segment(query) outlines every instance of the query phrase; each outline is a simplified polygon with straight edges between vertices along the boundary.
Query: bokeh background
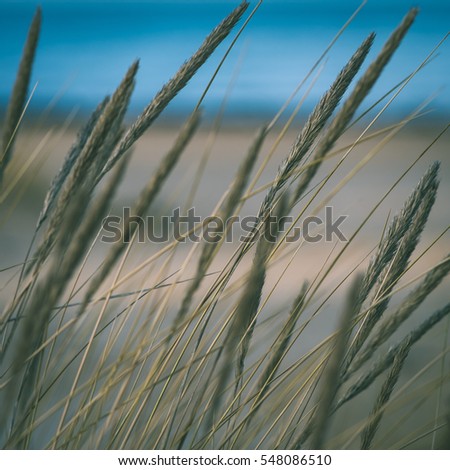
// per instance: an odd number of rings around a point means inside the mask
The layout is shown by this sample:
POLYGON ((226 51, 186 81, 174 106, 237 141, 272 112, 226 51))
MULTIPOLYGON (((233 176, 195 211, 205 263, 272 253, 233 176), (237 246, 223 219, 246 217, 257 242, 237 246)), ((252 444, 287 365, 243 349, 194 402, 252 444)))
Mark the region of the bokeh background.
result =
MULTIPOLYGON (((127 120, 131 122, 163 85, 196 50, 208 33, 238 4, 239 0, 58 1, 42 0, 43 22, 32 80, 37 86, 17 139, 11 174, 21 174, 18 193, 0 208, 0 220, 6 220, 0 231, 1 268, 21 263, 28 248, 47 188, 87 116, 106 94, 112 93, 133 61, 140 58, 140 69, 127 120)), ((206 118, 151 210, 152 214, 166 214, 186 203, 186 195, 192 193, 197 215, 209 215, 231 183, 260 123, 270 121, 298 85, 345 22, 360 5, 360 0, 265 0, 228 57, 203 102, 206 118), (216 134, 214 121, 225 99, 224 117, 216 134)), ((363 39, 373 30, 377 38, 363 71, 410 7, 417 4, 422 10, 408 35, 359 111, 363 112, 422 63, 449 30, 450 2, 443 0, 369 0, 328 54, 319 69, 290 104, 291 111, 315 78, 315 82, 296 120, 277 147, 256 187, 272 181, 282 159, 286 156, 307 115, 363 39)), ((443 43, 433 60, 417 74, 372 127, 371 133, 404 119, 423 102, 433 96, 425 114, 406 127, 376 155, 332 201, 336 213, 350 215, 343 229, 350 236, 377 202, 445 126, 449 118, 450 92, 448 88, 449 41, 443 43)), ((450 139, 448 131, 401 181, 368 222, 318 294, 321 301, 358 263, 366 263, 388 220, 397 212, 431 162, 441 160, 441 184, 436 203, 415 256, 425 253, 403 280, 408 282, 440 260, 449 251, 450 139)), ((181 123, 196 104, 230 43, 229 37, 136 145, 125 180, 120 188, 114 210, 132 204, 171 145, 181 123)), ((34 0, 0 1, 0 121, 11 92, 27 31, 38 2, 34 0)), ((333 249, 333 244, 315 244, 302 249, 265 308, 270 313, 288 308, 304 279, 314 279, 333 249)), ((311 323, 295 355, 305 353, 335 329, 337 314, 342 303, 342 289, 322 306, 323 315, 311 323)), ((441 353, 447 339, 445 329, 438 326, 412 351, 403 382, 441 353)), ((381 141, 383 134, 357 147, 323 190, 325 196, 381 141)), ((408 322, 399 337, 448 300, 448 279, 408 322)), ((349 146, 388 100, 384 100, 339 141, 338 150, 349 146)), ((7 305, 14 290, 14 277, 7 271, 1 273, 0 307, 7 305)), ((136 247, 128 259, 129 270, 160 248, 147 244, 136 247)), ((86 263, 85 272, 94 272, 109 247, 100 245, 86 263)), ((224 247, 211 269, 221 269, 233 252, 233 247, 224 247)), ((435 397, 424 403, 419 415, 427 421, 435 412, 435 397)), ((268 154, 278 138, 279 126, 267 138, 260 161, 268 154)), ((247 202, 243 212, 254 215, 264 192, 247 202)), ((178 249, 172 265, 182 266, 191 245, 178 249)), ((270 289, 282 274, 277 266, 268 277, 266 289, 270 289)), ((324 163, 320 178, 335 166, 336 158, 324 163)), ((414 447, 430 447, 430 435, 415 443, 414 447)), ((410 424, 406 423, 396 431, 398 443, 410 424)), ((364 416, 363 402, 348 412, 364 416)), ((195 272, 195 262, 184 270, 186 279, 195 272)), ((290 113, 282 114, 279 124, 286 123, 290 113)), ((398 297, 411 290, 410 284, 398 297)), ((144 285, 153 285, 149 276, 144 285)), ((432 369, 429 376, 441 372, 432 369)), ((176 305, 181 295, 172 299, 176 305)), ((389 424, 395 425, 395 414, 389 424)))
MULTIPOLYGON (((21 0, 0 0, 0 105, 6 102, 13 82, 27 29, 37 4, 41 4, 44 12, 42 31, 33 79, 39 83, 31 107, 52 106, 63 110, 77 105, 83 111, 90 109, 107 93, 113 92, 131 61, 141 58, 141 67, 132 105, 135 110, 141 109, 163 84, 196 49, 211 30, 238 2, 229 0, 143 0, 139 1, 97 0, 93 1, 21 0)), ((204 102, 206 109, 212 111, 219 106, 229 85, 233 82, 227 108, 228 114, 259 118, 277 110, 315 62, 340 28, 360 4, 360 0, 265 0, 233 50, 204 102)), ((328 55, 323 69, 304 109, 310 108, 353 52, 355 48, 372 30, 378 35, 371 58, 409 8, 418 3, 421 11, 410 33, 371 95, 375 97, 413 71, 445 35, 449 29, 450 3, 444 0, 375 0, 367 3, 328 55)), ((445 87, 450 63, 449 46, 445 43, 439 51, 439 56, 420 73, 398 97, 391 109, 399 113, 436 93, 434 101, 435 116, 445 114, 450 104, 450 90, 445 87)), ((164 116, 182 113, 196 103, 228 44, 224 44, 168 109, 164 116)))

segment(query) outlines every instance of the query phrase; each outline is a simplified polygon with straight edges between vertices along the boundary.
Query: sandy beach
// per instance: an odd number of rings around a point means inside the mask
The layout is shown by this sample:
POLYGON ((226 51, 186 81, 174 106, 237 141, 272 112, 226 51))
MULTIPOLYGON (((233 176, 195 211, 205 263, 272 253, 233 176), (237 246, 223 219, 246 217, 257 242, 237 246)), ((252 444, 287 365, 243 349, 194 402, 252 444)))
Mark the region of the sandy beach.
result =
MULTIPOLYGON (((323 188, 303 216, 315 213, 324 215, 320 207, 324 204, 332 206, 334 214, 347 216, 342 228, 347 239, 351 238, 366 216, 421 153, 426 149, 442 127, 434 129, 404 129, 376 153, 377 147, 386 134, 368 139, 350 152, 341 166, 323 188), (373 157, 336 193, 336 187, 373 152, 373 157)), ((204 127, 200 129, 163 188, 156 202, 149 211, 149 215, 171 214, 176 207, 185 208, 189 198, 196 213, 203 218, 211 215, 230 184, 255 135, 255 129, 226 126, 217 133, 204 127), (194 192, 191 184, 200 178, 194 192)), ((441 234, 447 229, 449 221, 450 179, 450 163, 448 159, 450 135, 446 132, 401 180, 376 210, 352 242, 351 246, 333 269, 334 282, 344 276, 358 263, 367 263, 367 258, 380 238, 387 220, 400 210, 405 200, 429 165, 436 160, 441 161, 440 177, 441 181, 438 197, 416 254, 428 249, 425 259, 419 259, 408 281, 440 259, 450 249, 450 233, 441 234), (439 241, 429 248, 440 235, 439 241)), ((20 199, 15 199, 1 209, 4 220, 0 243, 2 247, 2 267, 12 266, 21 262, 27 250, 45 195, 45 191, 76 136, 75 126, 63 131, 56 126, 52 129, 28 130, 20 136, 17 144, 18 156, 15 165, 25 165, 35 149, 40 150, 18 183, 20 187, 20 199)), ((120 215, 124 207, 132 207, 134 201, 171 145, 178 128, 165 126, 152 128, 136 146, 131 155, 128 170, 113 205, 112 213, 120 215)), ((300 249, 277 291, 290 298, 294 295, 302 279, 314 277, 335 247, 336 238, 330 242, 306 243, 300 249)), ((273 180, 279 164, 288 153, 298 131, 293 127, 284 136, 254 187, 253 194, 244 204, 242 214, 255 216, 266 190, 265 184, 273 180)), ((311 187, 320 182, 336 164, 350 146, 362 133, 355 130, 339 141, 334 154, 323 165, 311 187)), ((149 242, 136 244, 127 267, 139 264, 143 259, 162 247, 149 242)), ((225 244, 212 270, 223 266, 238 244, 225 244)), ((274 147, 279 130, 273 130, 267 139, 259 159, 260 164, 274 147)), ((185 266, 183 277, 188 278, 195 271, 196 251, 192 256, 192 262, 185 266)), ((183 243, 178 250, 180 263, 195 244, 183 243)), ((99 242, 94 253, 101 257, 107 250, 109 245, 99 242)), ((297 217, 309 201, 306 197, 290 215, 297 217)), ((1 297, 3 305, 11 293, 12 284, 2 290, 1 297)), ((95 255, 89 260, 90 268, 95 269, 97 262, 95 255)), ((4 284, 11 272, 2 272, 2 279, 4 284)), ((274 266, 274 279, 280 271, 274 266)), ((294 248, 287 245, 287 252, 294 248)))
MULTIPOLYGON (((450 136, 447 132, 402 179, 368 221, 336 264, 319 291, 316 303, 307 308, 310 315, 324 301, 320 315, 308 324, 308 333, 295 351, 291 351, 288 361, 308 351, 335 330, 338 313, 343 303, 341 291, 326 300, 327 294, 348 276, 357 265, 366 266, 371 253, 381 236, 387 220, 400 210, 403 203, 429 165, 436 160, 441 160, 441 182, 437 200, 428 224, 413 258, 418 260, 400 283, 405 286, 391 304, 395 306, 414 285, 409 283, 440 260, 450 249, 450 234, 444 233, 449 224, 450 166, 448 155, 450 136)), ((337 214, 348 215, 342 229, 349 239, 369 212, 411 164, 429 145, 443 126, 436 127, 405 129, 375 152, 386 133, 368 139, 353 149, 308 209, 308 213, 316 213, 314 209, 322 204, 331 205, 337 214), (338 185, 372 153, 373 157, 328 201, 338 185)), ((177 207, 185 208, 190 196, 196 212, 204 217, 211 214, 230 184, 255 135, 255 128, 236 128, 228 124, 217 133, 206 127, 200 129, 162 190, 157 202, 150 208, 149 214, 167 214, 177 207), (191 186, 197 175, 200 179, 194 191, 191 186)), ((17 140, 17 157, 12 166, 13 172, 22 167, 24 172, 17 184, 20 188, 19 197, 11 198, 2 208, 3 223, 0 240, 2 269, 20 263, 24 258, 48 186, 76 136, 76 125, 64 130, 61 125, 43 129, 26 129, 17 140)), ((297 250, 298 244, 284 247, 284 261, 274 263, 269 269, 263 297, 269 331, 275 320, 269 317, 288 308, 304 280, 313 280, 346 244, 333 242, 306 243, 297 250), (271 290, 276 286, 276 294, 271 296, 271 290)), ((112 212, 120 214, 123 207, 131 206, 169 148, 178 129, 170 126, 156 126, 148 131, 133 151, 127 173, 114 202, 112 212)), ((265 185, 273 179, 279 164, 288 153, 299 129, 299 125, 289 130, 273 150, 280 129, 272 131, 263 147, 257 167, 272 150, 273 155, 254 186, 253 195, 244 203, 243 214, 255 215, 266 190, 265 185)), ((412 351, 402 383, 442 351, 443 329, 435 329, 412 351)), ((182 268, 174 279, 187 280, 194 274, 199 250, 195 243, 181 244, 172 255, 170 270, 176 272, 182 268)), ((397 337, 418 323, 447 300, 450 286, 448 278, 402 328, 397 337)), ((138 290, 157 283, 159 270, 163 265, 164 257, 118 288, 117 293, 138 290)), ((351 144, 361 135, 361 131, 352 130, 339 142, 333 155, 324 164, 312 186, 321 181, 337 163, 351 144)), ((128 256, 124 272, 132 270, 164 247, 147 242, 135 245, 128 256)), ((205 280, 196 297, 197 302, 238 246, 236 242, 224 246, 210 268, 211 277, 205 280)), ((18 267, 0 272, 1 283, 0 304, 8 304, 14 291, 14 282, 8 282, 17 278, 18 267)), ((94 272, 109 246, 98 241, 83 270, 84 275, 94 272)), ((233 277, 237 287, 250 264, 250 256, 233 277)), ((184 285, 180 284, 174 291, 171 301, 174 307, 181 301, 184 285)), ((356 419, 363 416, 364 402, 347 410, 356 419)), ((307 202, 308 197, 297 205, 292 216, 297 216, 307 202)), ((424 418, 433 412, 433 400, 422 411, 424 418)), ((402 427, 397 438, 401 439, 402 427)), ((375 131, 369 131, 363 139, 375 131)))

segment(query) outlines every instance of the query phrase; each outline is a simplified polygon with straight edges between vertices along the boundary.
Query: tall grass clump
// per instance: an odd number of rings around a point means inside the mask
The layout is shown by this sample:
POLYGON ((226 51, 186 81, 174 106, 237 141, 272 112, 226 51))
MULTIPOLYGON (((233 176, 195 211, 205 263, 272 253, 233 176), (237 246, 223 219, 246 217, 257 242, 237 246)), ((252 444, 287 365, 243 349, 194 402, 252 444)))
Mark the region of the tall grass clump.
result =
MULTIPOLYGON (((144 134, 243 18, 249 5, 244 0, 215 28, 192 57, 186 61, 131 124, 125 119, 138 75, 139 61, 132 63, 114 92, 98 104, 81 128, 39 203, 27 244, 16 265, 0 265, 2 282, 0 324, 0 442, 3 449, 166 449, 447 448, 449 375, 447 357, 450 306, 442 301, 450 265, 446 240, 448 225, 438 236, 427 226, 440 195, 441 163, 432 161, 403 203, 393 198, 447 130, 437 129, 430 143, 412 155, 402 155, 403 168, 373 158, 413 121, 425 113, 425 105, 387 127, 379 126, 381 116, 397 96, 434 55, 424 58, 414 71, 371 106, 364 108, 364 101, 414 23, 418 10, 409 11, 381 48, 373 32, 358 46, 301 125, 294 113, 281 125, 288 102, 270 123, 265 123, 233 158, 237 165, 222 177, 230 182, 224 192, 204 191, 199 177, 183 170, 188 188, 178 173, 184 157, 205 137, 220 140, 220 115, 210 130, 202 124, 201 104, 222 63, 218 67, 207 88, 142 188, 132 183, 134 197, 127 216, 120 219, 120 236, 108 244, 103 240, 105 218, 124 204, 120 194, 133 169, 133 151, 153 138, 144 134), (352 185, 365 165, 380 166, 391 186, 382 189, 370 207, 354 211, 354 224, 346 239, 335 243, 317 242, 321 230, 291 241, 296 224, 339 205, 338 199, 352 185), (140 244, 145 216, 169 214, 178 205, 183 216, 199 197, 214 203, 209 217, 180 233, 170 230, 164 243, 140 244), (235 239, 232 220, 250 214, 256 215, 245 238, 235 239), (181 203, 169 198, 163 202, 168 184, 178 186, 181 203), (204 236, 212 219, 220 225, 212 240, 204 236), (380 212, 386 218, 383 226, 372 222, 380 212), (289 139, 286 155, 279 151, 289 139), (380 50, 367 65, 372 50, 380 50), (189 242, 191 234, 200 234, 195 242, 189 242)), ((29 188, 39 183, 32 166, 22 172, 23 138, 18 129, 26 113, 32 68, 39 37, 42 11, 38 9, 31 25, 4 120, 0 152, 1 228, 7 230, 29 188)), ((225 57, 259 6, 261 1, 236 33, 225 57)), ((213 146, 207 146, 201 165, 214 153, 213 146)), ((362 184, 349 200, 362 200, 362 184)))

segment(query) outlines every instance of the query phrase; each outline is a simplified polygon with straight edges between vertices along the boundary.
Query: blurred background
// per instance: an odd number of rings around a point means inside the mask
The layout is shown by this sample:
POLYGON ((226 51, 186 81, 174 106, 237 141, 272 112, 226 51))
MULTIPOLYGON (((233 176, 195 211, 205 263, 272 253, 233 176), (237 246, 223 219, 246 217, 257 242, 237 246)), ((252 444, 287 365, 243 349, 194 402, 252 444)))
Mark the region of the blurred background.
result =
MULTIPOLYGON (((31 85, 37 85, 18 134, 10 175, 20 174, 21 194, 2 209, 12 223, 4 225, 0 241, 4 265, 18 263, 27 246, 48 187, 88 115, 104 97, 114 91, 131 63, 137 58, 141 60, 127 121, 132 121, 187 58, 195 52, 206 36, 241 0, 56 1, 42 0, 43 19, 31 85)), ((196 194, 193 203, 201 216, 210 215, 231 181, 261 122, 269 122, 312 68, 339 30, 361 4, 360 0, 331 1, 295 0, 264 0, 226 60, 203 102, 206 118, 152 210, 167 213, 185 204, 186 194, 196 194), (223 119, 216 120, 223 103, 223 119)), ((449 118, 450 90, 446 87, 450 66, 449 43, 444 42, 433 59, 411 80, 367 132, 375 136, 354 149, 323 191, 330 190, 373 150, 386 134, 377 132, 406 118, 426 100, 433 97, 424 114, 403 128, 395 137, 377 150, 374 156, 332 201, 341 214, 350 214, 346 229, 352 233, 370 209, 445 126, 449 118)), ((320 65, 301 89, 266 140, 260 160, 271 152, 273 157, 259 178, 258 186, 272 181, 282 159, 286 157, 306 117, 361 42, 373 31, 378 35, 363 68, 363 72, 411 6, 411 0, 369 0, 334 45, 320 65), (306 97, 298 117, 282 139, 278 138, 279 130, 306 92, 306 97)), ((117 208, 132 204, 171 145, 180 125, 197 103, 238 29, 237 27, 169 106, 135 146, 127 176, 119 191, 117 208)), ((421 11, 411 29, 359 111, 360 115, 417 68, 446 35, 449 23, 450 4, 442 0, 425 0, 419 4, 421 11)), ((441 160, 441 186, 423 247, 449 226, 450 163, 447 159, 450 137, 447 131, 397 186, 370 220, 362 237, 357 239, 363 251, 378 240, 388 217, 397 211, 432 161, 441 160)), ((38 3, 34 0, 0 1, 0 117, 4 112, 14 81, 28 29, 38 3)), ((392 93, 379 103, 340 139, 335 157, 354 141, 388 101, 392 93)), ((429 255, 429 262, 437 261, 450 245, 448 232, 429 255)), ((244 212, 253 215, 259 206, 262 192, 246 202, 244 212)), ((324 163, 321 177, 335 165, 336 158, 324 163)), ((318 263, 317 253, 310 247, 312 265, 318 263)), ((252 0, 244 19, 258 2, 252 0)), ((329 250, 318 247, 324 258, 329 250)), ((347 257, 350 266, 356 258, 347 257)))
MULTIPOLYGON (((134 119, 185 60, 195 52, 208 34, 241 0, 172 0, 112 1, 0 0, 0 123, 12 88, 30 23, 38 3, 42 6, 43 20, 31 85, 38 83, 17 138, 8 183, 19 188, 0 207, 1 230, 0 235, 0 307, 6 305, 14 292, 14 273, 2 268, 19 264, 25 257, 47 189, 87 116, 106 95, 112 93, 135 58, 141 61, 127 121, 134 119)), ((150 211, 154 215, 171 213, 174 207, 184 207, 189 193, 198 215, 209 216, 229 186, 254 137, 259 122, 269 122, 307 74, 346 21, 361 4, 361 0, 264 0, 228 57, 203 102, 206 118, 150 211), (224 120, 213 122, 225 99, 224 120)), ((449 117, 450 91, 447 87, 450 67, 449 41, 443 43, 430 63, 412 79, 368 132, 371 138, 356 147, 320 193, 321 200, 373 151, 374 156, 332 201, 336 215, 349 214, 343 230, 350 237, 369 213, 409 166, 425 150, 446 125, 449 117), (378 131, 402 120, 430 97, 434 97, 425 114, 401 130, 393 139, 377 148, 386 134, 378 131)), ((450 2, 443 0, 369 0, 292 102, 291 111, 314 82, 296 121, 279 141, 279 127, 290 119, 286 112, 266 140, 257 167, 270 152, 273 156, 257 182, 257 188, 272 181, 281 161, 286 157, 306 117, 358 46, 374 30, 377 39, 362 69, 377 55, 386 39, 410 8, 418 5, 421 11, 403 43, 362 106, 359 115, 420 66, 449 30, 450 2)), ((318 296, 331 292, 359 263, 366 263, 387 222, 397 212, 433 160, 441 160, 441 183, 436 203, 414 258, 414 269, 405 276, 405 284, 440 261, 449 250, 450 136, 448 131, 434 144, 380 205, 327 279, 318 296)), ((125 180, 120 187, 113 212, 132 204, 171 146, 181 121, 185 119, 198 101, 238 29, 236 28, 136 145, 125 180)), ((304 279, 314 280, 336 247, 331 242, 305 246, 285 273, 276 266, 267 279, 267 290, 285 276, 265 309, 271 312, 288 308, 304 279)), ((336 307, 341 301, 341 290, 322 307, 325 316, 312 322, 300 349, 307 351, 335 328, 336 307)), ((408 377, 441 353, 445 333, 440 326, 413 350, 408 377)), ((388 96, 339 140, 334 157, 325 162, 314 184, 334 168, 335 164, 388 100, 388 96)), ((403 333, 448 301, 449 279, 421 306, 420 313, 406 325, 403 333)), ((135 247, 127 262, 130 270, 161 247, 148 243, 135 247)), ((86 264, 85 273, 94 272, 110 246, 99 244, 86 264)), ((254 215, 265 192, 261 192, 247 201, 241 214, 254 215)), ((233 252, 234 246, 225 246, 210 270, 221 269, 233 252)), ((174 266, 182 265, 191 246, 180 246, 173 260, 174 266)), ((422 412, 425 420, 434 415, 434 400, 427 400, 422 412)), ((185 278, 193 274, 195 262, 186 267, 185 278)), ((423 439, 414 445, 430 447, 423 439)), ((399 297, 413 287, 408 284, 399 297)), ((408 424, 398 430, 400 438, 408 424)), ((250 9, 258 3, 251 0, 250 9)))
MULTIPOLYGON (((139 111, 189 56, 195 51, 212 28, 238 4, 240 0, 172 0, 110 1, 0 0, 0 107, 4 108, 12 86, 29 24, 37 4, 43 7, 43 25, 33 76, 33 83, 39 82, 32 103, 32 110, 50 106, 57 111, 79 107, 81 112, 87 112, 116 87, 130 63, 138 57, 141 61, 136 90, 132 102, 132 109, 139 111)), ((228 89, 227 115, 259 118, 276 112, 320 56, 339 29, 361 4, 361 0, 265 0, 236 45, 214 83, 204 103, 206 111, 216 111, 228 89)), ((375 0, 367 3, 327 56, 323 69, 303 108, 306 113, 320 96, 363 39, 373 30, 378 35, 370 57, 375 55, 389 34, 410 7, 417 5, 415 0, 375 0)), ((418 4, 421 12, 407 38, 370 96, 379 96, 414 70, 447 33, 450 19, 450 2, 443 0, 424 0, 418 4)), ((439 50, 439 56, 417 75, 393 103, 391 113, 401 113, 414 107, 435 93, 433 118, 441 119, 450 105, 450 90, 445 88, 450 62, 449 47, 445 42, 439 50)), ((197 101, 229 44, 227 40, 165 112, 165 117, 185 114, 197 101)))

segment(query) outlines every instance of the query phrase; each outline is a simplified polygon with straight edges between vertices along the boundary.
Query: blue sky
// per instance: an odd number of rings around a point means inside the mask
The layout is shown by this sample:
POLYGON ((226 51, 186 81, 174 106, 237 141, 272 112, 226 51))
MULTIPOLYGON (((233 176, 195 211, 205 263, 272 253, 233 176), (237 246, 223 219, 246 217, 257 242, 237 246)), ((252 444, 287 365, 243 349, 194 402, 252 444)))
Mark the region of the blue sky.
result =
MULTIPOLYGON (((38 84, 35 101, 44 104, 59 95, 60 106, 92 107, 107 93, 111 93, 130 63, 137 58, 142 59, 133 105, 141 108, 201 43, 204 37, 239 1, 140 0, 131 2, 104 0, 71 2, 52 0, 44 0, 42 33, 33 78, 38 84)), ((237 75, 229 101, 229 110, 255 112, 276 110, 291 93, 345 21, 359 5, 359 1, 266 0, 237 44, 212 88, 205 105, 217 109, 233 77, 237 75)), ((324 67, 308 101, 309 107, 318 99, 360 42, 373 30, 378 34, 369 59, 373 58, 390 32, 414 2, 407 0, 370 0, 336 44, 324 63, 324 67)), ((415 69, 447 32, 450 18, 448 2, 437 0, 423 1, 419 17, 371 97, 372 101, 415 69)), ((12 85, 29 23, 38 2, 30 0, 10 1, 0 0, 0 102, 6 101, 12 85)), ((436 92, 435 106, 442 114, 450 104, 450 93, 446 86, 450 65, 448 44, 443 44, 437 57, 422 74, 418 74, 397 100, 397 110, 410 109, 436 92)), ((170 110, 178 112, 195 103, 226 48, 225 43, 208 62, 202 71, 175 101, 170 110)))

